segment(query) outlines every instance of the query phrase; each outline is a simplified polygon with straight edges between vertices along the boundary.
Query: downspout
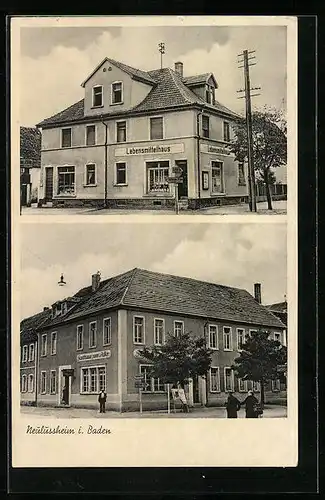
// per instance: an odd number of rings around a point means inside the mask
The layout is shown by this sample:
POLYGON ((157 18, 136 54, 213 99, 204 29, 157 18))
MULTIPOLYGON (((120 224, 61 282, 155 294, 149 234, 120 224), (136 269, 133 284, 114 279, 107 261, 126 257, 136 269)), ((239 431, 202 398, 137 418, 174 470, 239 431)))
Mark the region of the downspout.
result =
POLYGON ((37 334, 37 340, 35 344, 35 387, 35 406, 37 406, 38 398, 38 384, 39 364, 39 351, 38 347, 39 343, 39 334, 37 334))
POLYGON ((198 197, 200 200, 201 196, 201 171, 200 152, 200 117, 203 113, 203 110, 202 110, 198 112, 197 117, 197 158, 198 186, 198 197))
POLYGON ((107 208, 107 177, 108 171, 107 173, 108 168, 107 161, 107 146, 108 132, 108 128, 107 123, 106 123, 102 120, 101 120, 105 128, 104 154, 104 208, 107 208))

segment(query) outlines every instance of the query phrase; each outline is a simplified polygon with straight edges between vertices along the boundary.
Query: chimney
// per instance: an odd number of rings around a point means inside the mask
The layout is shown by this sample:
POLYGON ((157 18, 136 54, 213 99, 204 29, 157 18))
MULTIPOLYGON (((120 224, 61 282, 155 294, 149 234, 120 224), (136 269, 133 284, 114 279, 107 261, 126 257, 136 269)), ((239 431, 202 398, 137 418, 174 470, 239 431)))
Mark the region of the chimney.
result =
POLYGON ((175 71, 182 79, 183 77, 183 63, 181 62, 175 62, 175 71))
POLYGON ((259 283, 255 283, 254 286, 254 293, 255 299, 260 305, 261 303, 261 284, 259 283))
POLYGON ((100 279, 101 279, 99 270, 97 273, 92 275, 92 292, 96 292, 98 290, 100 283, 100 279))
POLYGON ((43 311, 45 311, 49 310, 49 307, 45 307, 44 306, 43 311))

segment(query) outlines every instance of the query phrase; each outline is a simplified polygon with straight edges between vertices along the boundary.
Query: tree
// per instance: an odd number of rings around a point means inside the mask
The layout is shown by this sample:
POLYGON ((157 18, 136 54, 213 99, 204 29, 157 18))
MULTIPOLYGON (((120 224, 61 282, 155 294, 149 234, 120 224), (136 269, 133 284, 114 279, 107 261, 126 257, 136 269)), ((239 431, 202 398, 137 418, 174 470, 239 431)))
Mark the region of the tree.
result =
POLYGON ((252 332, 250 336, 247 336, 242 348, 240 355, 234 361, 233 368, 237 377, 246 380, 256 381, 260 383, 261 391, 261 406, 264 407, 265 397, 265 384, 269 381, 281 378, 279 374, 279 367, 285 365, 287 361, 287 349, 278 341, 269 339, 269 332, 261 331, 252 332))
MULTIPOLYGON (((256 180, 260 179, 265 184, 268 205, 268 209, 272 211, 272 201, 270 187, 275 181, 274 169, 287 163, 287 130, 286 121, 283 112, 270 108, 264 108, 264 111, 253 111, 252 116, 253 150, 254 169, 256 174, 256 180)), ((242 119, 238 119, 233 127, 235 137, 232 143, 231 148, 237 161, 244 162, 248 160, 248 146, 246 121, 242 119)))
POLYGON ((206 341, 204 337, 193 337, 189 333, 185 333, 178 336, 168 334, 166 338, 166 342, 160 346, 146 347, 138 351, 142 357, 152 364, 151 376, 158 377, 163 383, 176 384, 180 384, 183 388, 188 382, 189 378, 193 378, 198 375, 205 376, 209 369, 211 364, 211 355, 212 351, 206 347, 206 341))

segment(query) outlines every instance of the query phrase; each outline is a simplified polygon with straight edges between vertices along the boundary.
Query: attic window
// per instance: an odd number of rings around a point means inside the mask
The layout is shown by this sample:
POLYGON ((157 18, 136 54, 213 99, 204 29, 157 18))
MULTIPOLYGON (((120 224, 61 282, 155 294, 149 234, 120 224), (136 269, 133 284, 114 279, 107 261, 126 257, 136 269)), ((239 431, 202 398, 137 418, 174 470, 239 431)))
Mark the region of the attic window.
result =
POLYGON ((210 104, 215 104, 215 89, 214 87, 210 85, 206 85, 206 102, 210 104))
POLYGON ((99 107, 103 105, 103 87, 101 85, 93 87, 93 104, 92 102, 93 107, 99 107))
POLYGON ((119 104, 123 102, 123 93, 122 82, 115 82, 113 83, 112 84, 112 99, 111 103, 114 104, 119 104))

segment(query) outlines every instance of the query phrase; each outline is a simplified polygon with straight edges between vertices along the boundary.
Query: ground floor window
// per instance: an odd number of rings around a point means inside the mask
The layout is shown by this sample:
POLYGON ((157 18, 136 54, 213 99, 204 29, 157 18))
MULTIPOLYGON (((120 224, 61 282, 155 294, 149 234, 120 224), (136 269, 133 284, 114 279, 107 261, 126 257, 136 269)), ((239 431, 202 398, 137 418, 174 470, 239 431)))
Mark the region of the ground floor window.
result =
POLYGON ((168 181, 169 171, 169 161, 162 161, 158 162, 146 162, 147 174, 147 189, 148 193, 169 193, 169 185, 168 181))
POLYGON ((85 181, 85 185, 89 186, 93 186, 96 185, 96 166, 94 163, 90 163, 86 165, 85 181))
POLYGON ((253 391, 258 392, 260 391, 260 383, 257 381, 253 381, 253 391))
POLYGON ((241 186, 245 186, 246 184, 245 175, 244 164, 245 163, 241 162, 239 163, 238 164, 238 185, 241 186))
POLYGON ((273 379, 271 383, 272 391, 276 392, 280 391, 281 387, 280 386, 280 380, 278 379, 274 380, 273 379))
POLYGON ((248 385, 247 380, 244 380, 240 378, 238 378, 238 388, 239 392, 247 392, 248 390, 248 385))
POLYGON ((211 367, 210 370, 210 392, 220 392, 220 371, 219 367, 211 367))
POLYGON ((179 337, 184 334, 184 322, 182 321, 174 321, 174 335, 175 337, 179 337))
POLYGON ((225 367, 224 370, 224 382, 225 392, 235 391, 234 390, 234 375, 233 370, 229 367, 225 367))
POLYGON ((50 379, 50 392, 51 394, 55 394, 56 393, 57 383, 57 379, 56 370, 51 370, 50 379))
POLYGON ((211 162, 212 170, 212 192, 215 193, 223 193, 224 191, 223 178, 223 163, 218 161, 213 161, 211 162))
POLYGON ((145 385, 144 392, 164 392, 165 390, 165 386, 161 381, 160 379, 156 377, 152 377, 151 374, 152 366, 150 365, 140 365, 140 374, 144 376, 144 381, 145 385))
POLYGON ((26 375, 22 375, 21 380, 21 392, 27 392, 27 377, 26 375))
POLYGON ((41 393, 44 394, 46 393, 47 388, 46 371, 41 371, 41 380, 40 378, 41 386, 41 393))
POLYGON ((98 393, 102 390, 106 391, 106 366, 97 366, 95 367, 81 368, 81 393, 98 393))
POLYGON ((57 191, 59 195, 74 195, 75 193, 75 167, 73 166, 64 166, 62 167, 58 167, 58 191, 57 191))
POLYGON ((28 377, 28 392, 34 392, 34 376, 33 374, 29 374, 28 377))
POLYGON ((124 162, 118 162, 120 163, 116 163, 116 171, 115 175, 116 179, 115 181, 116 185, 126 185, 127 183, 127 172, 126 163, 124 162))

